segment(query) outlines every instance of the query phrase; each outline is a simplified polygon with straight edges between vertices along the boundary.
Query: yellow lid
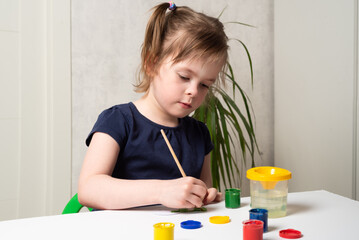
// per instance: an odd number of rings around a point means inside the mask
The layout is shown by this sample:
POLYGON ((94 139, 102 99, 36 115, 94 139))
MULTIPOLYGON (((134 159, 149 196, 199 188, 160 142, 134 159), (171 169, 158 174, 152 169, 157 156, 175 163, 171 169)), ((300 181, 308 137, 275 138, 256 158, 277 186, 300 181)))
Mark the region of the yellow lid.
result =
POLYGON ((229 216, 213 216, 209 218, 209 221, 214 224, 225 224, 230 222, 230 220, 229 216))
POLYGON ((251 180, 260 181, 279 181, 291 179, 291 172, 285 169, 280 168, 276 167, 264 166, 266 167, 257 167, 247 170, 247 178, 251 180))
POLYGON ((157 223, 153 225, 154 228, 161 229, 167 229, 174 228, 175 225, 173 223, 167 222, 159 222, 161 223, 157 223))

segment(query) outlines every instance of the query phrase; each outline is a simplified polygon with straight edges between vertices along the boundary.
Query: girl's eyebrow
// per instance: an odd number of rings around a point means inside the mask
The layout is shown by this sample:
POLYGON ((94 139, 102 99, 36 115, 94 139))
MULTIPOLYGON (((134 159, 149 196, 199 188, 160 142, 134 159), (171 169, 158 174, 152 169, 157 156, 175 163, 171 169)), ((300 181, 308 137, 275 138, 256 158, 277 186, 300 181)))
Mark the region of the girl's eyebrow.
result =
POLYGON ((178 71, 186 71, 191 73, 192 74, 196 75, 196 73, 194 71, 187 67, 180 67, 179 66, 178 71))
MULTIPOLYGON (((181 67, 177 70, 180 71, 186 71, 196 76, 197 76, 196 72, 187 67, 181 67)), ((214 83, 216 80, 216 78, 212 79, 214 78, 207 78, 209 79, 204 79, 206 80, 214 83)))

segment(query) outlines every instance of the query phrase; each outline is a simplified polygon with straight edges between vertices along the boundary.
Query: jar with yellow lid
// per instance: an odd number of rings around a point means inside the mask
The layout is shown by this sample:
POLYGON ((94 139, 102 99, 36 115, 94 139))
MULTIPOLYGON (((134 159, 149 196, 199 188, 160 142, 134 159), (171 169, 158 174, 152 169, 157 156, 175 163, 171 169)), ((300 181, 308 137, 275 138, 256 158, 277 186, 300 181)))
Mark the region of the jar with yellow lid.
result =
POLYGON ((291 177, 291 172, 285 169, 274 167, 265 166, 263 167, 257 167, 247 170, 247 177, 250 181, 251 208, 257 208, 268 209, 268 218, 277 218, 286 216, 287 208, 288 182, 291 177))

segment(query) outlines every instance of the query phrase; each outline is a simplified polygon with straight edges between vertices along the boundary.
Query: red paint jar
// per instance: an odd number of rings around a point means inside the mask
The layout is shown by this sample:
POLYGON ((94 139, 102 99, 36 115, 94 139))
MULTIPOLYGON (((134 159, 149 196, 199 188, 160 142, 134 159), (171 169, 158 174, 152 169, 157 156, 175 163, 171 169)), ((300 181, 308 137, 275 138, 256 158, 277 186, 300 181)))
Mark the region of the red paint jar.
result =
POLYGON ((263 222, 259 220, 245 220, 247 221, 243 221, 243 240, 263 240, 263 222))

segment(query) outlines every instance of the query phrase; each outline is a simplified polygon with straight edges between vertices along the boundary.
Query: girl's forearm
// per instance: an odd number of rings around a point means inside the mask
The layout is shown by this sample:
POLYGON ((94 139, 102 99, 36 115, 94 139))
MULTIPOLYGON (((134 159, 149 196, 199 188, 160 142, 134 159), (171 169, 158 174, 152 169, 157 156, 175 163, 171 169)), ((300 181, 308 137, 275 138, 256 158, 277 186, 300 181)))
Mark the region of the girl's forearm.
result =
POLYGON ((79 200, 82 205, 99 209, 121 209, 154 204, 160 204, 159 198, 163 183, 163 180, 131 180, 117 179, 107 175, 96 175, 89 178, 84 182, 79 184, 78 196, 79 200))

